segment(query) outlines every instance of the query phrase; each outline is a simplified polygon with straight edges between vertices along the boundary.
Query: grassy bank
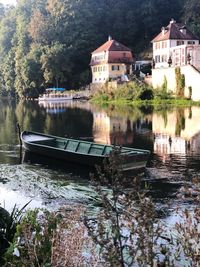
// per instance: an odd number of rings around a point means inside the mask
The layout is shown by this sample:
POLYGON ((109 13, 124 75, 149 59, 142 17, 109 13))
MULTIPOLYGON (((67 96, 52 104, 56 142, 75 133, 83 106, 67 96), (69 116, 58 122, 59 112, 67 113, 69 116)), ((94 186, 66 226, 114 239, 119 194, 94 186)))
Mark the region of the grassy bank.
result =
POLYGON ((177 106, 185 106, 200 105, 200 102, 196 102, 189 99, 184 98, 176 97, 169 92, 167 92, 165 88, 158 89, 154 89, 148 85, 142 84, 140 85, 135 82, 131 82, 131 83, 120 85, 116 88, 107 88, 106 86, 99 91, 92 97, 91 102, 102 105, 108 104, 119 105, 117 106, 124 105, 145 106, 149 105, 156 106, 166 106, 170 105, 177 106))

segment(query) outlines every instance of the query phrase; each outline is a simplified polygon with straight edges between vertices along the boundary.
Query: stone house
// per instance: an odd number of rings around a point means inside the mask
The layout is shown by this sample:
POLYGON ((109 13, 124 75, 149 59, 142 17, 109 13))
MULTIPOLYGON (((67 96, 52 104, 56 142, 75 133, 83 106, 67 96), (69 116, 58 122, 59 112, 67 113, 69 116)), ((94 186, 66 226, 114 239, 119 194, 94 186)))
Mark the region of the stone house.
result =
POLYGON ((90 65, 92 73, 92 84, 103 84, 109 81, 117 80, 124 81, 128 81, 128 75, 132 74, 132 70, 133 56, 131 51, 132 50, 115 40, 113 40, 109 36, 109 40, 94 51, 92 53, 90 65))
POLYGON ((167 27, 162 27, 161 32, 152 40, 153 46, 153 61, 152 76, 151 81, 153 88, 162 88, 164 82, 167 86, 167 90, 172 92, 175 95, 177 95, 177 78, 176 71, 178 66, 180 69, 180 73, 184 79, 184 87, 180 90, 184 90, 182 95, 195 101, 200 101, 200 92, 199 88, 200 80, 200 47, 198 38, 192 33, 188 30, 186 26, 178 23, 172 19, 167 27))
POLYGON ((153 46, 153 52, 154 68, 161 68, 171 66, 178 66, 187 65, 187 63, 190 63, 196 67, 200 67, 200 50, 199 39, 192 33, 188 30, 186 26, 178 23, 172 18, 168 26, 161 28, 161 32, 152 40, 153 46))

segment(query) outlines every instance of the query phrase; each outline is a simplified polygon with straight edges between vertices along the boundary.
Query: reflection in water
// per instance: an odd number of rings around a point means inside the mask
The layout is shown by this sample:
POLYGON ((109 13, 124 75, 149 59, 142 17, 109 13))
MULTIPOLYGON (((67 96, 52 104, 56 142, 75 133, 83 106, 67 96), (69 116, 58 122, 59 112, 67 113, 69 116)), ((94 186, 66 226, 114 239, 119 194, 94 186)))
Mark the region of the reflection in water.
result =
MULTIPOLYGON (((150 149, 153 153, 147 169, 144 175, 146 180, 150 179, 155 181, 163 179, 169 183, 172 181, 190 181, 200 170, 200 107, 182 108, 172 108, 168 111, 166 110, 153 111, 152 108, 139 109, 135 107, 117 107, 113 106, 101 107, 96 107, 88 102, 68 101, 60 104, 46 104, 41 106, 36 102, 16 102, 1 101, 0 128, 0 203, 4 200, 13 202, 17 202, 25 204, 31 198, 36 201, 34 205, 50 205, 55 202, 70 201, 83 202, 83 198, 92 202, 93 191, 88 178, 89 174, 77 166, 73 167, 65 166, 64 172, 59 170, 59 163, 51 162, 38 162, 33 165, 25 164, 19 165, 19 148, 16 124, 18 122, 23 130, 26 129, 66 137, 89 139, 98 142, 109 144, 125 145, 145 149, 150 149), (22 197, 15 198, 15 193, 22 197), (6 197, 6 191, 8 195, 8 200, 6 197)), ((160 189, 161 195, 157 192, 156 194, 164 197, 163 191, 164 189, 160 189)), ((34 162, 29 158, 28 162, 34 162)))
POLYGON ((175 109, 169 112, 166 112, 166 116, 164 117, 160 114, 154 112, 152 119, 152 128, 154 135, 154 151, 159 154, 178 153, 186 154, 191 153, 200 153, 200 140, 199 136, 200 132, 200 107, 191 107, 189 108, 183 108, 175 109))
POLYGON ((135 129, 134 126, 129 119, 125 120, 122 118, 113 117, 109 117, 106 113, 107 112, 94 112, 93 115, 94 122, 93 125, 93 131, 94 141, 96 142, 108 144, 127 145, 131 145, 133 144, 134 134, 135 129))
POLYGON ((46 168, 59 171, 63 171, 67 174, 69 175, 73 174, 73 179, 76 179, 77 177, 81 177, 81 179, 90 179, 90 173, 94 173, 96 169, 89 166, 80 165, 77 169, 77 164, 56 159, 49 157, 49 158, 44 156, 33 153, 28 151, 24 151, 22 161, 22 163, 34 164, 38 164, 46 168))

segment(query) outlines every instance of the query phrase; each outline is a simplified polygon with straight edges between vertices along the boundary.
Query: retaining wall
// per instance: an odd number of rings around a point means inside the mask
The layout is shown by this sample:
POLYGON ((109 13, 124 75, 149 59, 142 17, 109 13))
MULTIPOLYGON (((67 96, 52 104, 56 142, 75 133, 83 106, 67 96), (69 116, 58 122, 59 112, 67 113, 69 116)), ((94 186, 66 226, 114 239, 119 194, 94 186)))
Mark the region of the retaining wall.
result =
MULTIPOLYGON (((184 92, 185 97, 189 97, 189 87, 193 88, 192 89, 192 97, 191 95, 192 100, 196 101, 200 101, 200 72, 192 66, 190 65, 186 65, 188 66, 182 66, 180 67, 181 71, 182 72, 180 73, 185 75, 185 94, 184 92)), ((152 84, 153 88, 162 87, 165 78, 166 76, 167 82, 167 91, 172 91, 175 95, 176 91, 176 82, 175 71, 175 67, 171 67, 169 68, 152 69, 152 84)))

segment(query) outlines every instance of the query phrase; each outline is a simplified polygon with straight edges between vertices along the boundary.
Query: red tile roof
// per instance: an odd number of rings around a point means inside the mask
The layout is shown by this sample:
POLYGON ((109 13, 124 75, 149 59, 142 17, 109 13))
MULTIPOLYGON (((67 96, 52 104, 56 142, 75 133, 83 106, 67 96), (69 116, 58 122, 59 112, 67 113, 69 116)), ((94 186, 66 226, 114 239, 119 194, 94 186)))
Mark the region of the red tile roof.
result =
POLYGON ((155 42, 167 40, 171 39, 176 40, 198 40, 198 38, 183 25, 177 23, 173 20, 171 20, 168 26, 161 29, 161 33, 160 33, 151 41, 154 42, 155 42), (185 29, 185 33, 184 31, 185 29))
POLYGON ((131 51, 131 49, 129 49, 129 48, 114 40, 108 40, 108 41, 91 53, 94 54, 92 53, 97 53, 105 51, 131 51))
POLYGON ((100 60, 101 61, 97 60, 93 57, 91 59, 90 65, 92 66, 102 64, 112 63, 127 64, 132 64, 134 61, 133 56, 131 51, 109 51, 108 56, 108 58, 100 60))

